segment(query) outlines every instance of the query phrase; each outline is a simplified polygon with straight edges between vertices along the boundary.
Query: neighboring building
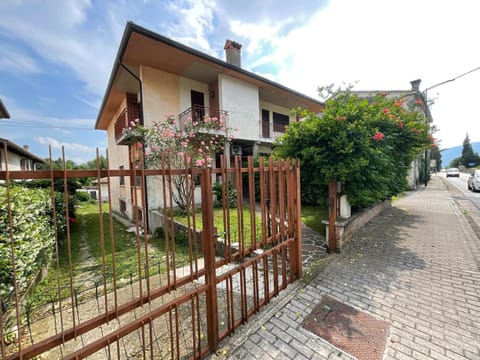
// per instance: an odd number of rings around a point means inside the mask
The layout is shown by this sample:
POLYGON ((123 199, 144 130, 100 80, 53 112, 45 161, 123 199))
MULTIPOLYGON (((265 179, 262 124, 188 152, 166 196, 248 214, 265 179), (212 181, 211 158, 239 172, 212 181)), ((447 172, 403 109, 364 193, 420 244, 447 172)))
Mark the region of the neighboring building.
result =
POLYGON ((3 103, 1 99, 0 100, 0 119, 3 118, 10 118, 10 115, 7 109, 3 103))
MULTIPOLYGON (((422 80, 418 79, 410 82, 412 88, 408 90, 386 90, 364 91, 353 91, 351 92, 362 98, 372 98, 379 93, 385 95, 389 98, 397 99, 398 98, 404 98, 404 107, 419 109, 425 117, 428 124, 432 123, 433 119, 428 106, 427 100, 424 95, 419 89, 421 81, 422 80)), ((419 154, 412 164, 408 177, 408 186, 414 190, 420 181, 421 173, 425 174, 428 170, 429 163, 427 150, 419 154)))
POLYGON ((89 186, 85 186, 81 188, 76 190, 78 192, 87 192, 92 200, 100 200, 100 196, 101 197, 101 201, 105 202, 108 201, 109 195, 108 183, 108 179, 109 178, 105 177, 100 179, 100 189, 98 186, 98 180, 96 179, 91 182, 95 185, 89 186))
MULTIPOLYGON (((107 131, 110 168, 131 169, 136 161, 135 148, 123 140, 122 131, 132 120, 139 118, 141 123, 147 126, 169 114, 177 114, 179 127, 184 119, 198 115, 224 116, 229 127, 238 129, 233 143, 225 145, 225 153, 232 155, 253 156, 271 153, 274 139, 284 132, 287 124, 298 120, 290 114, 291 109, 300 107, 315 112, 322 112, 323 103, 241 68, 241 45, 228 39, 225 44, 227 62, 220 60, 129 22, 126 26, 96 123, 95 128, 107 131)), ((132 203, 131 178, 112 179, 111 192, 113 210, 132 218, 135 210, 132 203)), ((157 192, 147 189, 148 209, 160 208, 163 204, 157 192)))
POLYGON ((42 164, 47 162, 45 160, 31 153, 27 145, 22 146, 24 147, 19 146, 12 142, 6 139, 0 138, 0 170, 5 171, 7 167, 6 160, 8 158, 8 171, 25 170, 37 170, 37 164, 42 164), (7 150, 7 154, 5 154, 5 147, 7 150))

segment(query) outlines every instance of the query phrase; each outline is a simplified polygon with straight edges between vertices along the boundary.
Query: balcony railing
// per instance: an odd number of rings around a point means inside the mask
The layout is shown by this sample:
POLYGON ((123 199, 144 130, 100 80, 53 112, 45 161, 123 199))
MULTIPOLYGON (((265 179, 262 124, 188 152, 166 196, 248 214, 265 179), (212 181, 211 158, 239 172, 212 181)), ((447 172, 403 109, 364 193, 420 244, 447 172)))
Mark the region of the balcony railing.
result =
POLYGON ((221 119, 226 120, 228 116, 228 112, 226 111, 209 107, 197 105, 193 105, 193 106, 180 113, 178 117, 180 129, 183 129, 187 121, 196 121, 201 122, 206 117, 221 119))
POLYGON ((123 129, 128 128, 128 122, 127 109, 125 108, 120 114, 117 119, 115 123, 114 132, 115 130, 115 137, 117 144, 121 140, 123 132, 123 129))
POLYGON ((286 126, 285 124, 273 123, 273 133, 271 130, 271 124, 266 122, 261 121, 261 130, 262 138, 269 139, 275 139, 280 136, 284 134, 286 130, 286 126))

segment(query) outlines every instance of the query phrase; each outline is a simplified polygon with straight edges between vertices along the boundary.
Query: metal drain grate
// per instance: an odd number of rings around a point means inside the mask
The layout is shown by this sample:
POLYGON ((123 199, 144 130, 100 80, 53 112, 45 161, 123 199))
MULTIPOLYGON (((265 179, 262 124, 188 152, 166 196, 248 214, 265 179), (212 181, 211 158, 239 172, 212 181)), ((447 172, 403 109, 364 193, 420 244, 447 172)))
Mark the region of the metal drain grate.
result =
POLYGON ((390 328, 390 323, 378 319, 369 314, 355 309, 329 296, 324 296, 321 301, 304 320, 302 326, 325 340, 339 349, 353 356, 359 360, 381 360, 382 358, 390 328))

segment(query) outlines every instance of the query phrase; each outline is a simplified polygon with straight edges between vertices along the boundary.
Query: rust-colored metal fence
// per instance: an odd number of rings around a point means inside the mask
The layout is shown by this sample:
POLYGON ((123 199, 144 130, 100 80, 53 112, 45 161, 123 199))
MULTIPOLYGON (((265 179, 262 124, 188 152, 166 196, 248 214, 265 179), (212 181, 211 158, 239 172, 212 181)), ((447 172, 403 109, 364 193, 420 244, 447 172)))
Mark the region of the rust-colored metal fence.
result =
POLYGON ((1 359, 29 359, 38 356, 50 359, 110 358, 117 359, 167 359, 200 358, 215 350, 220 340, 232 333, 289 284, 301 277, 301 255, 299 171, 298 162, 261 160, 256 165, 251 157, 243 164, 238 156, 231 167, 205 168, 174 169, 169 167, 168 158, 161 169, 109 169, 77 170, 0 171, 0 185, 6 206, 1 209, 6 220, 0 244, 3 256, 0 275, 10 281, 1 295, 0 319, 1 359), (18 286, 22 255, 16 248, 23 238, 18 232, 15 210, 19 205, 13 194, 13 189, 41 179, 50 193, 52 205, 52 225, 54 237, 50 260, 39 273, 31 274, 29 287, 18 286), (85 214, 68 188, 70 182, 87 179, 96 180, 99 202, 88 205, 97 211, 85 214), (124 179, 136 179, 140 176, 141 180, 125 184, 133 188, 132 199, 123 199, 123 207, 131 205, 134 209, 129 220, 120 215, 118 186, 125 186, 124 179), (185 192, 185 207, 180 212, 175 201, 174 177, 182 177, 185 192), (165 204, 161 209, 146 210, 148 199, 154 195, 165 204), (64 241, 58 241, 59 218, 65 218, 66 234, 64 241), (162 226, 144 232, 152 221, 153 212, 162 219, 162 226), (118 245, 128 236, 132 239, 126 250, 118 245), (77 207, 75 218, 69 209, 74 201, 77 207), (122 267, 127 262, 131 265, 126 273, 122 267), (66 206, 58 209, 59 198, 66 206), (32 296, 39 291, 45 296, 32 296), (122 257, 127 249, 129 256, 122 257))

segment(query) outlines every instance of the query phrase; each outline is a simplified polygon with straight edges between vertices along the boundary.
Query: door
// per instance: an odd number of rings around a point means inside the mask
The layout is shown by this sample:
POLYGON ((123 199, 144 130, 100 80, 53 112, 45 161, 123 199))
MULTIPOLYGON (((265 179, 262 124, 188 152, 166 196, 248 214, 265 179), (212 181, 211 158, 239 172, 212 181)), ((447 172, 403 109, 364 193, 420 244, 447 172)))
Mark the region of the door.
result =
POLYGON ((202 92, 198 92, 193 90, 191 90, 191 96, 192 116, 192 120, 199 121, 203 120, 204 115, 205 117, 205 112, 204 95, 202 92))

